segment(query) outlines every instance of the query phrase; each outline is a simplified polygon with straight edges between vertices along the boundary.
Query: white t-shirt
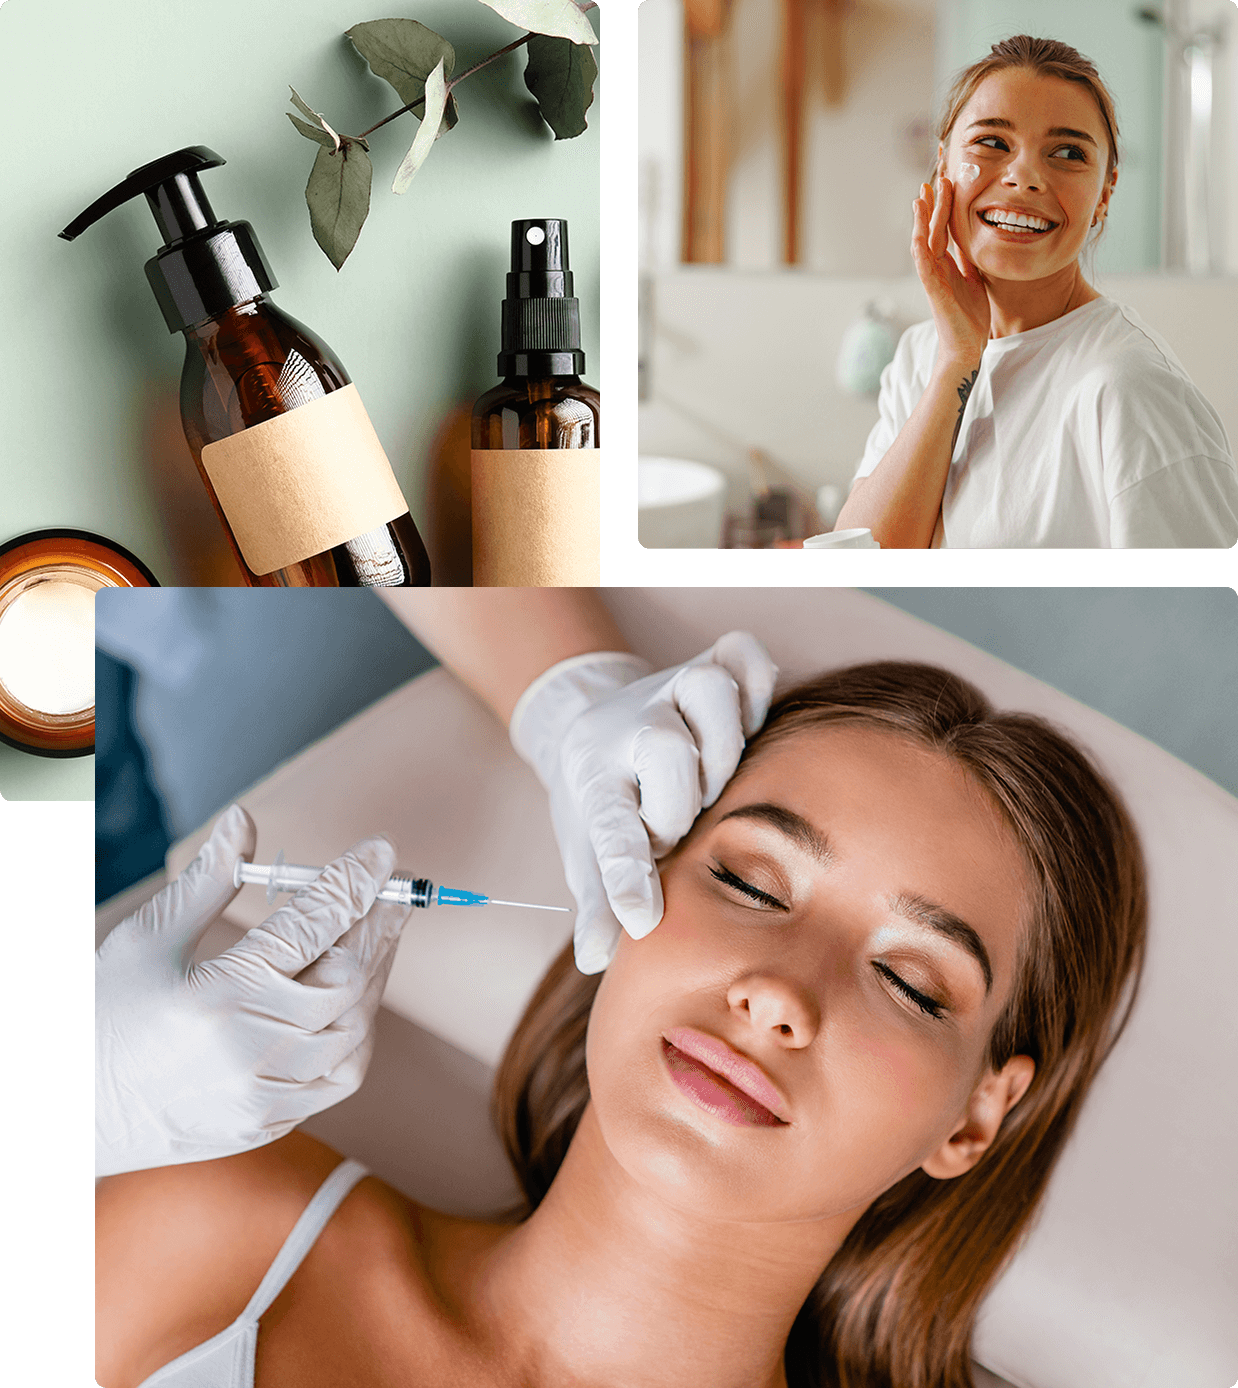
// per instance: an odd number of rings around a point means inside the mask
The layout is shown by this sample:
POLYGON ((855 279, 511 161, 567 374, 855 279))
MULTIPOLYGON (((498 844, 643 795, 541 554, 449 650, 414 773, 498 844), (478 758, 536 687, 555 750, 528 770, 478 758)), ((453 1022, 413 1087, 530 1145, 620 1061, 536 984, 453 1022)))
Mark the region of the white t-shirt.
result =
MULTIPOLYGON (((953 547, 1229 547, 1238 539, 1238 470, 1221 420, 1191 381, 1165 340, 1129 309, 1103 296, 1045 325, 988 342, 964 413, 943 498, 941 544, 953 547)), ((927 387, 938 346, 932 320, 907 329, 881 379, 878 422, 871 433, 856 478, 870 475, 886 453, 927 387)))

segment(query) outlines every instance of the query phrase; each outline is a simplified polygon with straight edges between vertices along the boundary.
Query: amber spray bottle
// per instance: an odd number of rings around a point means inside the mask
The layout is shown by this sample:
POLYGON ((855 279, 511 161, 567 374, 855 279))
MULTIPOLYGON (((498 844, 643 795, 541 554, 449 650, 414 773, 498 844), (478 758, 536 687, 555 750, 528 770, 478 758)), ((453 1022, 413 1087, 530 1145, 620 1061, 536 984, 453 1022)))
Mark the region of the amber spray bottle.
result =
POLYGON ((579 308, 569 264, 566 220, 534 219, 513 222, 511 267, 502 312, 499 370, 504 382, 480 398, 473 411, 471 469, 474 585, 487 586, 591 586, 599 584, 600 480, 600 395, 580 380, 586 361, 580 346, 579 308))
POLYGON ((248 223, 217 220, 197 176, 225 161, 206 147, 190 147, 139 168, 89 207, 59 235, 71 241, 105 213, 144 193, 166 244, 144 268, 171 333, 183 332, 187 349, 181 384, 181 419, 197 465, 249 586, 404 586, 429 584, 430 570, 424 546, 358 393, 332 350, 309 330, 276 308, 266 295, 277 284, 248 223))

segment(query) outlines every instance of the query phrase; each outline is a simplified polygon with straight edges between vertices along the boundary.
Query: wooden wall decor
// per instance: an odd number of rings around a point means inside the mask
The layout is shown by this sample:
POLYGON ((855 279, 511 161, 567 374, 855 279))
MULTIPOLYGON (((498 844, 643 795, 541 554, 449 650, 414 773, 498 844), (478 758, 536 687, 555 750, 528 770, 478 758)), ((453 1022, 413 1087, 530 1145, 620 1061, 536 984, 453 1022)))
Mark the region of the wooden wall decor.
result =
POLYGON ((684 263, 724 263, 726 254, 725 207, 732 141, 731 110, 732 86, 728 36, 731 0, 684 0, 685 25, 684 38, 684 189, 681 258, 684 263))
POLYGON ((826 105, 840 105, 844 99, 843 24, 846 0, 782 0, 783 22, 780 78, 783 191, 782 226, 782 259, 790 266, 801 263, 800 229, 805 110, 809 91, 810 54, 819 52, 822 93, 826 105))
MULTIPOLYGON (((726 261, 726 198, 733 143, 733 80, 729 36, 733 0, 684 0, 684 185, 681 254, 682 262, 720 264, 726 261)), ((778 71, 772 75, 778 86, 779 134, 782 178, 781 253, 784 264, 800 264, 802 251, 800 232, 806 110, 814 78, 819 78, 823 101, 829 106, 842 104, 845 94, 843 35, 845 14, 853 0, 764 0, 772 12, 781 11, 781 53, 778 71)))

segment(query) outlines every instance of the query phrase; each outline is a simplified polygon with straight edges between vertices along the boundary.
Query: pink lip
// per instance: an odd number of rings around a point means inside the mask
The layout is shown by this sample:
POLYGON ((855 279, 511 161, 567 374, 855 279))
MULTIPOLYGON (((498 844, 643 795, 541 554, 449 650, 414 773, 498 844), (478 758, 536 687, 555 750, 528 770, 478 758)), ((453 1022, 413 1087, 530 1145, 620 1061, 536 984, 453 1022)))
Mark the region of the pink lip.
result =
POLYGON ((786 1124, 787 1103, 759 1066, 719 1039, 689 1028, 675 1028, 664 1035, 664 1054, 672 1081, 703 1107, 729 1122, 743 1126, 778 1126, 786 1124))

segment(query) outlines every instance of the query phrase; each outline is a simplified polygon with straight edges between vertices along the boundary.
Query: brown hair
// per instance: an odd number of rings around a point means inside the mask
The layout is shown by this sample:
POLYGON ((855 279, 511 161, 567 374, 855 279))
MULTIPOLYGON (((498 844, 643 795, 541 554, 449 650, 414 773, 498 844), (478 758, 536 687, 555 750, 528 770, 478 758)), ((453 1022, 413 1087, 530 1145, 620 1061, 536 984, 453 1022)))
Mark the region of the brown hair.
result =
POLYGON ((962 71, 956 78, 948 94, 939 130, 939 141, 945 145, 961 112, 982 82, 995 72, 1015 68, 1029 69, 1043 76, 1053 77, 1083 85, 1094 99, 1106 125, 1109 142, 1106 182, 1111 177, 1119 159, 1118 130, 1113 98, 1094 64, 1072 47, 1059 41, 1018 35, 994 44, 987 56, 962 71))
MULTIPOLYGON (((932 747, 966 769, 994 801, 1026 857, 1034 886, 1029 920, 1010 997, 989 1041, 989 1063, 997 1070, 1014 1054, 1028 1054, 1037 1063, 1033 1081, 978 1164, 962 1177, 938 1181, 917 1170, 873 1201, 826 1268, 794 1324, 785 1353, 788 1381, 801 1388, 970 1388, 970 1338, 979 1303, 1027 1229, 1096 1070, 1126 1023, 1143 963, 1146 911, 1143 863, 1134 828, 1116 793, 1081 750, 1043 719, 995 710, 975 687, 945 670, 914 663, 883 662, 830 671, 780 696, 739 769, 788 736, 841 720, 860 720, 932 747)), ((584 1047, 589 1011, 600 979, 576 973, 569 948, 552 964, 527 1009, 498 1070, 494 1100, 496 1121, 531 1210, 540 1202, 557 1170, 588 1100, 584 1047)))

